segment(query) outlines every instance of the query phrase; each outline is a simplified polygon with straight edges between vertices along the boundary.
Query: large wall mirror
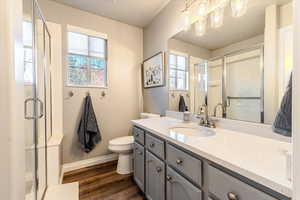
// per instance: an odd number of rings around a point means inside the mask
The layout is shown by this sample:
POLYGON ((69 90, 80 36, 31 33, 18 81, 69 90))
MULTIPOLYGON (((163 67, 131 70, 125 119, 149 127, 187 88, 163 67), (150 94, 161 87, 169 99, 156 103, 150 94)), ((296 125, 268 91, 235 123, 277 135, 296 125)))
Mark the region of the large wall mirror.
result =
POLYGON ((185 110, 198 113, 202 105, 207 104, 209 116, 260 123, 270 124, 274 121, 290 78, 293 66, 292 59, 293 51, 292 0, 253 0, 248 2, 247 13, 240 17, 234 17, 230 6, 225 7, 222 23, 220 27, 215 28, 214 23, 215 18, 209 16, 205 23, 199 24, 194 24, 170 38, 168 42, 168 51, 167 55, 169 96, 169 110, 182 111, 179 105, 183 98, 185 105, 185 110))

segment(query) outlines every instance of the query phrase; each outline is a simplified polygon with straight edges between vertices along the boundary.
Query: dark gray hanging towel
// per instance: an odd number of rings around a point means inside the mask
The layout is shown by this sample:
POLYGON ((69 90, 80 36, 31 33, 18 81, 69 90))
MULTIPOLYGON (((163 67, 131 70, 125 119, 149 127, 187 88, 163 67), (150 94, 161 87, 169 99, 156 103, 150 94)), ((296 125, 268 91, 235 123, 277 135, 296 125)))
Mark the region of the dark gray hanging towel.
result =
POLYGON ((284 96, 282 100, 280 109, 277 114, 277 115, 273 124, 273 131, 279 134, 286 136, 291 137, 292 127, 292 74, 291 74, 288 86, 284 96))
POLYGON ((186 110, 186 106, 184 98, 181 94, 180 96, 179 105, 179 112, 185 112, 186 110))
POLYGON ((85 99, 85 102, 82 115, 81 118, 77 133, 78 134, 79 142, 83 150, 87 153, 88 153, 93 150, 97 143, 98 144, 101 140, 101 135, 98 126, 96 117, 94 111, 91 98, 89 94, 85 99))

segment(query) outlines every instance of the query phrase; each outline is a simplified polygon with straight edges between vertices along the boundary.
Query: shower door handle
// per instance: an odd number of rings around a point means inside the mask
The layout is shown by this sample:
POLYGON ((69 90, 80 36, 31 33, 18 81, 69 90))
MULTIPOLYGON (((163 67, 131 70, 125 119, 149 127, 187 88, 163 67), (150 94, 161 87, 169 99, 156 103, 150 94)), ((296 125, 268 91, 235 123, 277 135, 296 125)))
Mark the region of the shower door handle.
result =
POLYGON ((38 119, 43 117, 44 115, 44 106, 43 102, 39 99, 37 98, 38 99, 33 98, 29 98, 25 100, 24 103, 24 113, 25 119, 29 120, 38 118, 38 119), (28 103, 30 102, 38 102, 40 105, 40 112, 39 116, 35 117, 36 116, 29 116, 28 113, 28 103))
POLYGON ((38 117, 39 119, 43 117, 44 115, 44 106, 43 102, 39 99, 38 98, 36 99, 37 101, 40 105, 40 113, 38 117))
POLYGON ((29 116, 27 112, 28 111, 27 107, 29 102, 32 102, 30 101, 34 102, 36 100, 33 98, 27 98, 24 102, 24 113, 25 119, 29 120, 34 119, 36 118, 33 116, 29 116))

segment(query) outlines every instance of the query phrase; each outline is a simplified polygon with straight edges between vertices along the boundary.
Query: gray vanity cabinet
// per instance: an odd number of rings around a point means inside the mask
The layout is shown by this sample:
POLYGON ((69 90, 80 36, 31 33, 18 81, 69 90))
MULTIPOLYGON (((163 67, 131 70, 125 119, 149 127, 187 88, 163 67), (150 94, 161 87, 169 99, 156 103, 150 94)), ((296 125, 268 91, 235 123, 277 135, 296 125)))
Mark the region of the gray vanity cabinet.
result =
POLYGON ((202 200, 202 194, 201 190, 196 187, 176 172, 169 167, 167 167, 167 200, 202 200))
POLYGON ((147 150, 146 153, 146 182, 145 187, 146 185, 146 191, 145 193, 148 200, 165 200, 165 164, 151 153, 147 150))
POLYGON ((134 149, 134 180, 139 187, 145 194, 148 200, 291 200, 291 199, 277 192, 249 180, 225 168, 210 161, 200 157, 187 150, 157 136, 134 126, 133 133, 135 138, 134 149))
POLYGON ((211 193, 219 199, 240 200, 276 200, 276 199, 272 197, 261 191, 260 191, 237 179, 212 166, 209 166, 208 171, 209 182, 208 185, 209 192, 211 193))
POLYGON ((136 183, 143 192, 144 192, 145 186, 145 164, 144 166, 145 160, 145 152, 144 147, 139 144, 136 141, 134 144, 134 179, 136 183))

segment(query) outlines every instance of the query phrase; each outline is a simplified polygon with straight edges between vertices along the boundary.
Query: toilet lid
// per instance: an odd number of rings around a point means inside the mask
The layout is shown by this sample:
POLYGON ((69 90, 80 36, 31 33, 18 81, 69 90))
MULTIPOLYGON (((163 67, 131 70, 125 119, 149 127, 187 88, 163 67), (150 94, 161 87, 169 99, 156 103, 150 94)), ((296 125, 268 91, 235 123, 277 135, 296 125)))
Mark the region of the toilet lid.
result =
POLYGON ((134 143, 134 139, 133 136, 126 136, 124 137, 115 138, 115 139, 109 141, 109 144, 112 145, 127 145, 132 144, 134 143))

